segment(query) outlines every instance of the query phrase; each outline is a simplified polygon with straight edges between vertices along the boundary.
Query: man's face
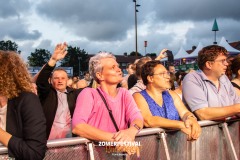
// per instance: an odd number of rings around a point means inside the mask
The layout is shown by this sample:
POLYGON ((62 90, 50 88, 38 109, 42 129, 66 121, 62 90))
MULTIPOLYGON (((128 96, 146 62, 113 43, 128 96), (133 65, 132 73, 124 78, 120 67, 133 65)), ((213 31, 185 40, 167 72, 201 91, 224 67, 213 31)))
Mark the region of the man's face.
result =
POLYGON ((213 74, 214 72, 214 76, 215 74, 217 78, 218 78, 224 74, 225 74, 225 73, 227 69, 228 64, 227 59, 228 58, 224 55, 219 55, 213 62, 212 60, 212 65, 211 70, 213 74))
POLYGON ((58 71, 54 71, 52 76, 51 83, 53 87, 57 90, 61 92, 64 92, 66 90, 68 77, 66 72, 61 70, 56 70, 58 71))
POLYGON ((77 77, 73 77, 73 82, 77 82, 78 80, 78 78, 77 77))
POLYGON ((128 65, 130 66, 126 69, 129 75, 134 73, 134 70, 132 68, 133 65, 128 65))
POLYGON ((169 66, 169 72, 174 73, 175 73, 175 67, 173 66, 169 66))
POLYGON ((85 80, 90 81, 91 80, 90 75, 89 73, 86 73, 84 77, 85 80))

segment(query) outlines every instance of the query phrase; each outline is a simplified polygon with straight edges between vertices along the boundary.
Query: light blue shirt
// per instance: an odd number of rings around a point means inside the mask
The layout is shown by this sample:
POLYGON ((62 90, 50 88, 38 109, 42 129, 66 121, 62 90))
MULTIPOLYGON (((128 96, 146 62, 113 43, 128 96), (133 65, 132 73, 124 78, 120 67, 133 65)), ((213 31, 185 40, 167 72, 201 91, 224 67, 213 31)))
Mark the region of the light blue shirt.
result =
POLYGON ((191 110, 193 112, 199 109, 209 107, 220 107, 227 106, 240 103, 240 98, 236 93, 231 83, 226 75, 222 75, 219 80, 220 86, 218 89, 207 77, 201 70, 199 71, 193 72, 186 75, 183 81, 183 99, 191 110))

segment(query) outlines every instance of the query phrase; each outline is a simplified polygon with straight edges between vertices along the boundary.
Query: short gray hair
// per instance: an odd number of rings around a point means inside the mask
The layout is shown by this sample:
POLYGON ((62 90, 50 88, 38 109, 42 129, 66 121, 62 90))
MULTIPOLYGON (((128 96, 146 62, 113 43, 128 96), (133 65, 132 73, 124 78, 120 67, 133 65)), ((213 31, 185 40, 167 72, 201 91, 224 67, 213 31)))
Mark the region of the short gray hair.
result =
POLYGON ((101 72, 103 68, 102 63, 101 65, 101 60, 107 58, 112 58, 116 60, 116 58, 112 53, 108 52, 100 52, 98 53, 94 56, 90 58, 89 65, 89 72, 90 74, 94 79, 95 80, 99 83, 99 81, 96 76, 96 74, 97 72, 101 72))

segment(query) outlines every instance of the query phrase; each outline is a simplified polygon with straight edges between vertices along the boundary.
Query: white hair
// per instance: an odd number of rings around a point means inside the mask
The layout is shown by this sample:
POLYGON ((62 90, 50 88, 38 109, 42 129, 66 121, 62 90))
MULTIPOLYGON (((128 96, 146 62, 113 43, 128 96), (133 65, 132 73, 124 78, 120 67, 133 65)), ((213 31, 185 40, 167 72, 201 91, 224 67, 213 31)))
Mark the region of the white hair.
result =
POLYGON ((89 72, 90 74, 94 79, 95 80, 98 82, 99 82, 96 76, 97 71, 98 72, 101 72, 103 68, 102 63, 101 65, 101 60, 107 58, 112 58, 116 60, 116 58, 112 53, 108 52, 100 52, 98 53, 94 56, 90 58, 89 65, 89 72))

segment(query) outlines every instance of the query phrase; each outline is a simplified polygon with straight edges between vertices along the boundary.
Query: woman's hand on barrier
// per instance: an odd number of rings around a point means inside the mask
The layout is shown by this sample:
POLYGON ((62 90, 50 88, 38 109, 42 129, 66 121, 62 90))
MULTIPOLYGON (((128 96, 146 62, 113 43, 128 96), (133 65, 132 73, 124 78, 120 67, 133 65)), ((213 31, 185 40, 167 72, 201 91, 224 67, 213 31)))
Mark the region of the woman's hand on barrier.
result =
POLYGON ((192 140, 191 133, 191 128, 189 127, 190 128, 183 127, 185 128, 181 128, 181 131, 187 135, 187 140, 190 141, 192 140))
POLYGON ((126 142, 124 141, 129 142, 135 141, 134 140, 137 133, 136 131, 131 128, 127 128, 129 129, 122 130, 114 134, 113 139, 118 142, 126 142))
POLYGON ((191 128, 191 139, 194 140, 198 139, 201 133, 201 128, 196 119, 191 117, 187 118, 189 119, 186 119, 184 123, 185 123, 186 128, 191 128))

